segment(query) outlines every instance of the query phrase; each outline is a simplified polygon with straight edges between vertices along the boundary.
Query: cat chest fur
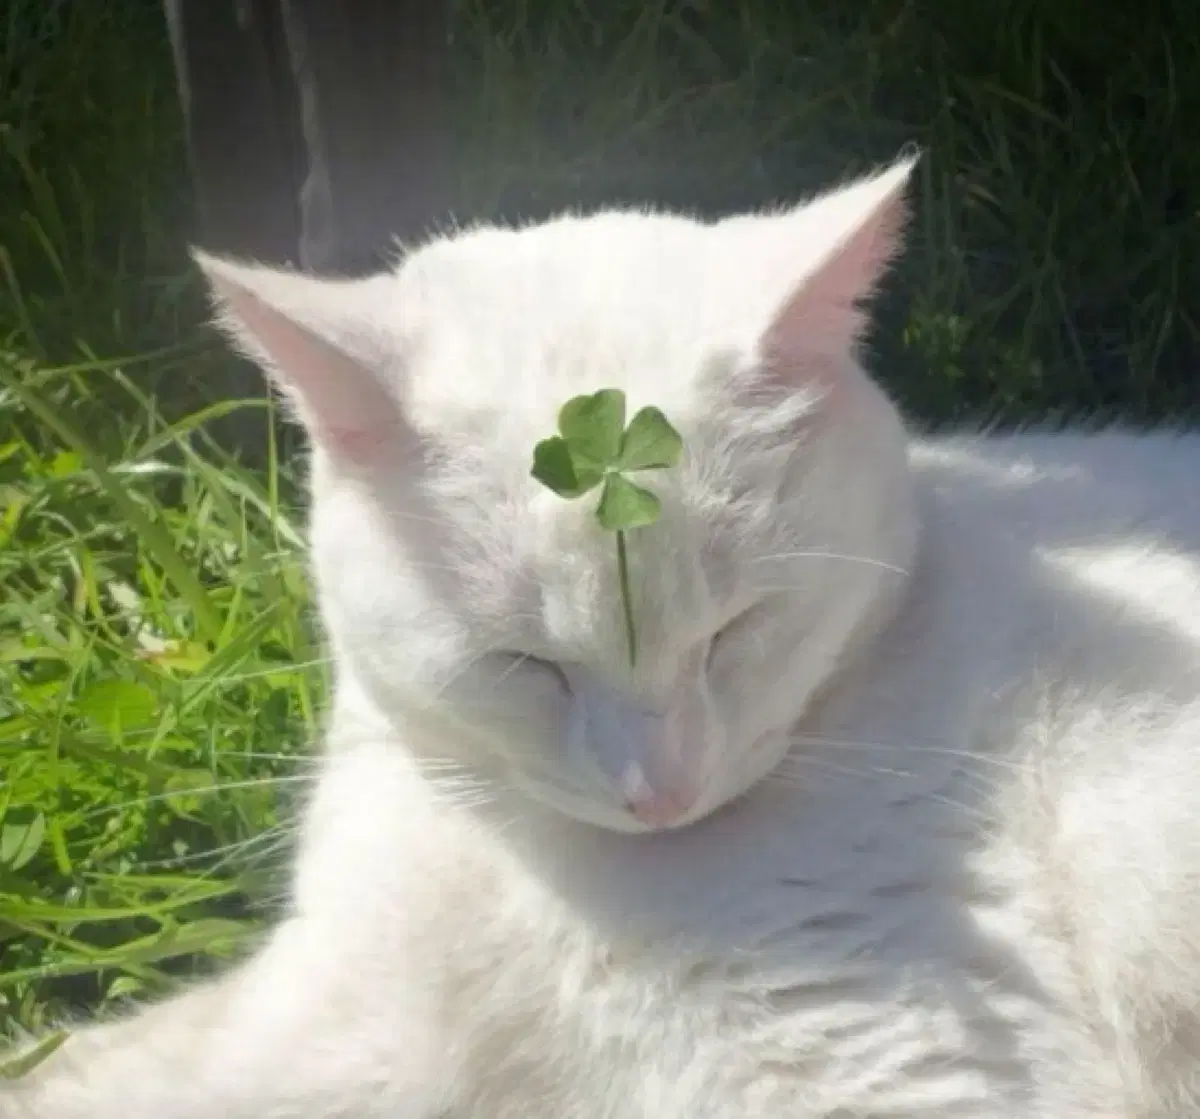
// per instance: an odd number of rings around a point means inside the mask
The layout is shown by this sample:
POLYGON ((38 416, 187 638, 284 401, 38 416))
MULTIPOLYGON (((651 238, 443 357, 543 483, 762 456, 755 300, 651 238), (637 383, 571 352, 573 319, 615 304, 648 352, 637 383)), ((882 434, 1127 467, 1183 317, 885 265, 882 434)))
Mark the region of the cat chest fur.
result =
MULTIPOLYGON (((393 841, 409 854, 387 893, 411 899, 402 912, 375 908, 375 919, 391 925, 385 941, 437 984, 450 1116, 723 1119, 759 1114, 825 1119, 841 1116, 1085 1116, 1115 1099, 1111 1073, 1075 1019, 1076 980, 1052 935, 1053 912, 1030 888, 1037 881, 1017 845, 999 834, 987 840, 963 813, 953 786, 926 775, 899 795, 893 786, 847 778, 810 799, 784 783, 768 786, 743 809, 649 844, 630 865, 624 837, 573 829, 547 815, 506 847, 469 815, 432 803, 418 809, 422 778, 370 753, 334 764, 374 770, 371 788, 407 806, 393 841)), ((326 906, 337 885, 307 877, 299 894, 321 889, 326 906)))

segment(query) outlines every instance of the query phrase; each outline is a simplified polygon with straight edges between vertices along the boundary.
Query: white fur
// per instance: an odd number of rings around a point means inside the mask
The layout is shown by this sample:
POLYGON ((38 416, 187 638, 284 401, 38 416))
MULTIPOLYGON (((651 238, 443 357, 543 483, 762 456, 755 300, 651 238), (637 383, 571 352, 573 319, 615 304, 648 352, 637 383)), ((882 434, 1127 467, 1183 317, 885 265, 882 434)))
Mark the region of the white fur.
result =
POLYGON ((913 441, 853 359, 865 297, 897 245, 907 164, 791 211, 706 225, 660 214, 606 213, 514 231, 474 229, 417 251, 392 275, 343 285, 204 259, 229 329, 291 395, 314 435, 312 541, 316 582, 339 673, 324 772, 306 820, 292 915, 241 970, 125 1022, 83 1031, 25 1081, 0 1091, 3 1119, 747 1119, 1077 1119, 1193 1116, 1200 1095, 1200 438, 1170 434, 1032 434, 913 441), (611 539, 593 524, 591 498, 566 503, 528 478, 531 452, 567 396, 610 386, 663 408, 685 436, 686 463, 643 479, 663 497, 664 520, 630 538, 641 649, 636 669, 626 659, 611 539), (626 803, 640 789, 660 814, 648 823, 626 803))

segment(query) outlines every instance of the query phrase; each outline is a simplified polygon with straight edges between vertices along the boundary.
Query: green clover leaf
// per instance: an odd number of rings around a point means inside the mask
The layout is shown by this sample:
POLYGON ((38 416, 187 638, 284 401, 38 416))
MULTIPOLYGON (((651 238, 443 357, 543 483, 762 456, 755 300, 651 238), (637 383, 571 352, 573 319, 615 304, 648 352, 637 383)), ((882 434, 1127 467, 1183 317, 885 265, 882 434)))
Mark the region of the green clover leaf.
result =
POLYGON ((621 474, 613 472, 606 475, 595 515, 601 526, 607 530, 617 532, 650 525, 658 519, 661 513, 661 501, 654 493, 630 481, 621 474))
POLYGON ((623 470, 667 469, 676 466, 682 456, 683 444, 681 437, 658 408, 644 407, 636 413, 621 437, 617 465, 623 470))
POLYGON ((535 447, 532 474, 535 479, 560 496, 567 498, 579 497, 599 484, 603 476, 602 470, 573 455, 570 446, 564 438, 556 436, 539 442, 535 447))
POLYGON ((619 389, 605 389, 568 400, 558 413, 558 434, 535 445, 531 473, 535 480, 563 498, 576 499, 601 485, 600 498, 594 515, 602 528, 616 534, 618 569, 631 665, 636 663, 636 637, 628 570, 626 532, 654 524, 661 515, 662 503, 654 493, 626 477, 627 472, 666 469, 677 465, 683 454, 683 440, 660 409, 648 406, 639 410, 626 426, 626 395, 619 389))
POLYGON ((559 431, 575 456, 600 466, 608 466, 614 463, 620 450, 625 426, 625 395, 621 390, 606 389, 589 396, 581 396, 571 399, 561 408, 558 418, 559 431))

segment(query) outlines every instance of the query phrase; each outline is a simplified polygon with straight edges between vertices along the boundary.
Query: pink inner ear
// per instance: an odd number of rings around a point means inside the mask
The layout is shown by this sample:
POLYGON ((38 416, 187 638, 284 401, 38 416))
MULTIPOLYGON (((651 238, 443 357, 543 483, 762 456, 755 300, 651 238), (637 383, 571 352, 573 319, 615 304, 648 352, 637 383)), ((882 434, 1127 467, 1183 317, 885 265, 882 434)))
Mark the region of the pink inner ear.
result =
POLYGON ((836 372, 838 360, 851 352, 869 322, 869 313, 863 303, 871 297, 883 273, 900 248, 907 212, 902 185, 890 191, 854 230, 788 298, 761 339, 764 363, 777 375, 793 383, 813 377, 828 379, 836 372))
POLYGON ((235 332, 252 348, 266 358, 272 377, 292 400, 315 441, 352 461, 367 462, 375 459, 396 439, 402 423, 398 404, 378 380, 374 372, 344 350, 317 335, 242 286, 222 277, 213 277, 213 287, 235 332))

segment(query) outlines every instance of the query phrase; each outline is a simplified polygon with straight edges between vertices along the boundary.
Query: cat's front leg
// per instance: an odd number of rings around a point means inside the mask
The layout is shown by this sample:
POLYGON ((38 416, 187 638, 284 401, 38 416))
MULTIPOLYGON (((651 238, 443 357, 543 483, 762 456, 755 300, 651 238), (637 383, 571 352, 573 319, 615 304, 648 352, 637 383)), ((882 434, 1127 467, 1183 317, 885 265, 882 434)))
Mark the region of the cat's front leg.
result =
POLYGON ((398 973, 386 965, 375 971, 367 960, 354 970, 332 959, 312 956, 314 937, 298 920, 282 927, 261 955, 227 976, 117 1022, 81 1029, 23 1079, 0 1082, 0 1119, 266 1119, 432 1119, 447 1109, 446 1087, 453 1083, 443 1064, 446 1047, 436 1042, 421 998, 388 981, 398 973))
POLYGON ((72 1119, 88 1115, 101 1119, 142 1115, 154 1107, 165 1117, 192 1115, 188 1098, 204 1059, 201 1055, 227 1020, 228 980, 196 988, 176 998, 148 1007, 121 1020, 73 1029, 64 1044, 25 1075, 11 1081, 0 1081, 0 1119, 72 1119))

